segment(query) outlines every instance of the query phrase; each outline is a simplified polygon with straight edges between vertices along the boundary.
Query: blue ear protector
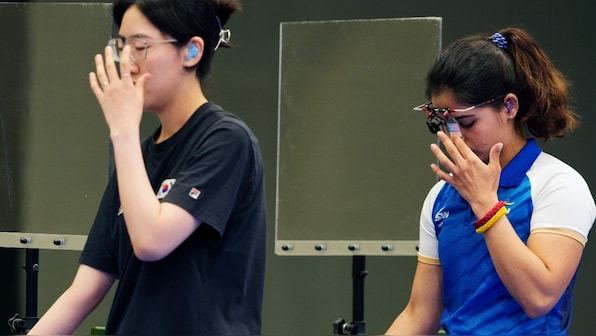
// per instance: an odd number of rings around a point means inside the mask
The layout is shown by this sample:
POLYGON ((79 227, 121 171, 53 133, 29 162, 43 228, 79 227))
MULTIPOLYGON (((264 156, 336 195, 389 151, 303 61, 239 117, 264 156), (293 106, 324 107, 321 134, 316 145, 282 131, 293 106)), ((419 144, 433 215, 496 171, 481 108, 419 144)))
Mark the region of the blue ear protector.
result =
POLYGON ((193 44, 188 47, 188 55, 186 56, 186 60, 190 60, 197 56, 198 52, 199 52, 199 48, 195 45, 193 44))

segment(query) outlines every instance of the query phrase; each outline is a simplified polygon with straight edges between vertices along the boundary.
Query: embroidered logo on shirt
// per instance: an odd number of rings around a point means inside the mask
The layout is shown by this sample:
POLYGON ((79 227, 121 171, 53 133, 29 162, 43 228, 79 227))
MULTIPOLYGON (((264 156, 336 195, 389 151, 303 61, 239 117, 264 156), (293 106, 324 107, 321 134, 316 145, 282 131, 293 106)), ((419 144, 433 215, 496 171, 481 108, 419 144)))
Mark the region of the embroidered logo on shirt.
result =
POLYGON ((436 213, 434 217, 434 221, 437 222, 437 226, 440 227, 443 225, 443 220, 449 217, 449 211, 444 211, 445 208, 443 207, 436 213))
POLYGON ((165 197, 169 192, 172 188, 176 181, 176 179, 167 179, 162 182, 162 183, 157 193, 157 199, 161 199, 165 197))
POLYGON ((193 187, 190 191, 188 195, 192 198, 196 200, 200 196, 201 192, 199 189, 193 187))

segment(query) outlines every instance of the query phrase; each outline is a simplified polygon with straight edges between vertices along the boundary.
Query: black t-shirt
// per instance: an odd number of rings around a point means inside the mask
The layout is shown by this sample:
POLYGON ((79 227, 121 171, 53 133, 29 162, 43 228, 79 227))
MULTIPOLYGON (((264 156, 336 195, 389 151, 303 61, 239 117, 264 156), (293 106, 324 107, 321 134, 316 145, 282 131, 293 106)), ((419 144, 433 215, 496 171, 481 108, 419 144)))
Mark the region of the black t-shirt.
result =
POLYGON ((161 260, 153 262, 143 262, 134 255, 120 206, 115 172, 111 176, 80 259, 81 263, 118 276, 118 286, 106 327, 106 334, 205 335, 255 335, 260 333, 266 249, 266 214, 263 167, 258 141, 246 125, 241 120, 212 103, 207 103, 200 107, 176 134, 164 142, 157 144, 153 141, 159 130, 141 144, 148 175, 160 202, 171 202, 185 209, 202 223, 192 235, 170 254, 161 260))

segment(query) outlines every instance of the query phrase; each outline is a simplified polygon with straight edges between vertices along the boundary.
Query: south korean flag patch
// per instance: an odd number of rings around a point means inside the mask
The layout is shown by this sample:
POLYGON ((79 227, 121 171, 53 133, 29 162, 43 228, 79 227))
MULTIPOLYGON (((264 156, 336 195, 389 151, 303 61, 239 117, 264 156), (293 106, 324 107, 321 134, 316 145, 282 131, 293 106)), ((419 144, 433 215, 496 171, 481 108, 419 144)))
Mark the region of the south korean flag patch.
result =
POLYGON ((176 179, 167 179, 162 182, 162 183, 157 193, 157 199, 161 199, 163 198, 169 193, 176 181, 176 179))

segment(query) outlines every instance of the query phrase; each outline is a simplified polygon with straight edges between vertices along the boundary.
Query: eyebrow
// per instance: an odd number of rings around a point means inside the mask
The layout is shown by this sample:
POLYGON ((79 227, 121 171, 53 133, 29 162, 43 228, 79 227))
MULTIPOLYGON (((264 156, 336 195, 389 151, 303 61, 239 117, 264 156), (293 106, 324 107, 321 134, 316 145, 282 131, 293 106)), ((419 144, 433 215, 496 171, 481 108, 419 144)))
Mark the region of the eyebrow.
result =
POLYGON ((118 34, 118 37, 125 39, 135 38, 142 39, 154 39, 154 38, 147 35, 140 33, 136 33, 138 34, 134 34, 128 37, 124 36, 125 35, 118 34))
POLYGON ((466 115, 454 117, 452 115, 451 118, 456 119, 454 120, 458 121, 462 119, 476 117, 476 115, 473 115, 469 114, 471 115, 466 115))
POLYGON ((469 118, 477 116, 474 114, 464 114, 466 115, 462 115, 455 117, 451 117, 455 119, 469 118))

